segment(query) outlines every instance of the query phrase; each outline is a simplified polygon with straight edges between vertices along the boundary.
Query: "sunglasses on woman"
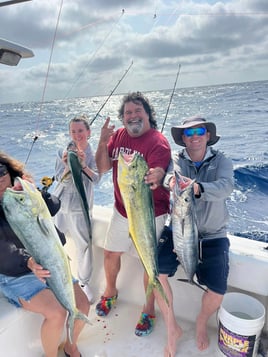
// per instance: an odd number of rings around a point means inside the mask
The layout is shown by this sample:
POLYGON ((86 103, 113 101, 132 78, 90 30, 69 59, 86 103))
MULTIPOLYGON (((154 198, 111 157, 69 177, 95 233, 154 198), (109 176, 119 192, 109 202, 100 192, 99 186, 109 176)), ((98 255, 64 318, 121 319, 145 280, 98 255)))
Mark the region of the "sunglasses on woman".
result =
POLYGON ((184 129, 184 135, 188 137, 192 137, 193 135, 202 136, 207 132, 206 128, 204 127, 199 127, 197 128, 188 128, 184 129))

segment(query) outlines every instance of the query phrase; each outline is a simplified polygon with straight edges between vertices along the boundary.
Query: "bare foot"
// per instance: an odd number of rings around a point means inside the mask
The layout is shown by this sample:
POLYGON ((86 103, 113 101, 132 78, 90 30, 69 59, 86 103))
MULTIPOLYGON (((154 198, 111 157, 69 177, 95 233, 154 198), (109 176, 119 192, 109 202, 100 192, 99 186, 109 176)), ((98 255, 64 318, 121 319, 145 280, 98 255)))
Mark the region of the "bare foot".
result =
POLYGON ((168 336, 168 344, 165 348, 164 353, 164 357, 175 357, 177 349, 177 343, 181 336, 182 336, 183 332, 180 326, 177 326, 176 330, 168 336))
POLYGON ((209 344, 209 339, 208 339, 206 322, 204 323, 200 317, 198 317, 196 323, 196 340, 197 348, 201 351, 202 351, 208 348, 209 344))

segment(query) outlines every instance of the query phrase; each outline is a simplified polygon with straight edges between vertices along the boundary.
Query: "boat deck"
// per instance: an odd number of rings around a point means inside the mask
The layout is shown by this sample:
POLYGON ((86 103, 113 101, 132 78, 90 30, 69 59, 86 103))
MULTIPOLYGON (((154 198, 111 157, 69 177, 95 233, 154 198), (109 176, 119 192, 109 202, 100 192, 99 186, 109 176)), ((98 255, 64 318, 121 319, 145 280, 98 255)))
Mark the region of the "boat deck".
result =
MULTIPOLYGON (((156 306, 156 322, 154 330, 150 335, 143 337, 139 337, 135 335, 134 330, 140 314, 145 297, 142 283, 143 269, 139 260, 126 254, 122 258, 122 266, 120 274, 118 278, 118 300, 115 306, 107 317, 100 317, 95 314, 95 306, 97 301, 103 292, 105 282, 103 269, 100 264, 97 271, 94 271, 93 281, 101 283, 94 287, 94 294, 96 301, 91 307, 89 316, 92 326, 86 325, 79 339, 79 348, 83 357, 146 357, 151 356, 162 357, 167 338, 165 325, 159 309, 156 306)), ((176 293, 174 297, 174 306, 176 313, 178 311, 177 320, 183 330, 183 335, 178 343, 178 350, 176 356, 186 357, 187 356, 208 356, 212 357, 219 355, 218 344, 218 337, 216 315, 211 318, 209 329, 210 346, 206 351, 200 352, 195 345, 195 326, 194 322, 200 306, 203 291, 199 288, 186 283, 177 281, 177 278, 183 277, 183 273, 180 268, 174 277, 170 278, 170 282, 176 293)), ((103 257, 102 249, 94 249, 94 257, 95 261, 102 261, 103 257)), ((75 269, 75 262, 71 262, 73 270, 75 269)), ((61 352, 60 357, 65 355, 61 352)), ((70 246, 66 248, 70 251, 70 246)))
MULTIPOLYGON (((154 330, 148 337, 137 337, 134 333, 134 329, 139 318, 145 298, 143 283, 143 268, 139 259, 131 254, 123 254, 122 259, 122 267, 117 281, 118 295, 118 301, 108 316, 104 318, 98 317, 95 312, 95 305, 105 289, 105 277, 103 265, 103 242, 111 215, 111 210, 101 207, 95 207, 93 227, 93 251, 94 267, 92 280, 95 303, 91 306, 89 318, 93 325, 86 325, 78 341, 79 349, 83 357, 146 357, 150 356, 163 357, 167 337, 164 322, 159 310, 156 306, 156 322, 154 330)), ((251 295, 262 302, 266 310, 266 322, 264 328, 265 333, 268 337, 268 320, 267 314, 268 302, 267 278, 268 272, 268 252, 264 243, 251 241, 246 239, 236 239, 231 237, 229 292, 236 291, 251 295)), ((179 341, 176 357, 214 356, 221 356, 218 346, 217 314, 213 315, 209 321, 209 333, 210 345, 208 349, 201 352, 197 349, 195 341, 195 320, 200 308, 203 291, 197 287, 177 280, 185 277, 183 270, 180 266, 175 276, 170 279, 174 297, 174 309, 177 319, 183 330, 183 335, 179 341)), ((4 297, 0 295, 0 342, 6 357, 15 357, 19 355, 23 357, 44 357, 40 339, 41 316, 15 307, 8 303, 4 297)), ((66 245, 67 252, 71 259, 71 267, 74 275, 76 276, 77 265, 74 242, 69 238, 66 245)), ((265 353, 254 357, 268 357, 268 338, 265 341, 265 353)), ((57 357, 64 357, 62 347, 57 357)))
MULTIPOLYGON (((147 356, 161 357, 165 354, 163 352, 166 341, 166 330, 162 319, 159 312, 157 315, 157 320, 154 331, 151 335, 144 337, 137 337, 134 333, 134 327, 139 316, 140 306, 128 302, 123 300, 119 300, 117 307, 113 309, 107 318, 98 318, 92 308, 90 316, 93 326, 86 326, 79 340, 79 349, 83 357, 143 357, 147 356)), ((176 356, 186 357, 187 356, 217 356, 217 330, 210 328, 209 333, 211 343, 209 349, 201 353, 195 346, 195 335, 193 323, 178 318, 183 329, 184 333, 178 344, 178 350, 176 356)), ((64 357, 62 350, 58 357, 64 357)))

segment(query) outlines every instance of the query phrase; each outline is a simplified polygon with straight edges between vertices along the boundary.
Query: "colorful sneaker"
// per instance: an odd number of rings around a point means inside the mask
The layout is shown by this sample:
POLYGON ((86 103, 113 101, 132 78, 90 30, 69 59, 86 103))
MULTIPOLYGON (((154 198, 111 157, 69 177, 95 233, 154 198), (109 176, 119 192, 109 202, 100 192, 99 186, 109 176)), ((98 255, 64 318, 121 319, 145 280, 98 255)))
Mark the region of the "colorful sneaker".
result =
POLYGON ((144 336, 148 335, 152 332, 155 322, 155 317, 154 315, 150 315, 146 313, 142 312, 140 318, 140 319, 137 324, 135 330, 135 334, 138 336, 144 336))
POLYGON ((96 314, 99 316, 107 316, 112 308, 115 304, 117 300, 117 295, 110 297, 106 297, 102 296, 99 302, 96 306, 96 314))

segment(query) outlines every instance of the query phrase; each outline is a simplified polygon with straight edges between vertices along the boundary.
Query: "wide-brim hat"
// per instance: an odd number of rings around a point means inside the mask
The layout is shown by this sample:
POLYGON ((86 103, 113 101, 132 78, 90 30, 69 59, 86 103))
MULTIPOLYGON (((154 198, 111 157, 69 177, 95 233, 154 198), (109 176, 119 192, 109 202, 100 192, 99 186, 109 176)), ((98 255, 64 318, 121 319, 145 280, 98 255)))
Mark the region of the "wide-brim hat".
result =
POLYGON ((206 145, 210 146, 213 145, 218 142, 219 138, 221 137, 216 134, 216 127, 214 123, 206 121, 206 119, 198 115, 185 119, 180 126, 174 127, 171 128, 171 133, 176 144, 180 145, 181 146, 185 146, 185 144, 182 139, 182 136, 185 128, 188 128, 196 126, 201 124, 205 126, 207 130, 210 134, 210 138, 206 145))

